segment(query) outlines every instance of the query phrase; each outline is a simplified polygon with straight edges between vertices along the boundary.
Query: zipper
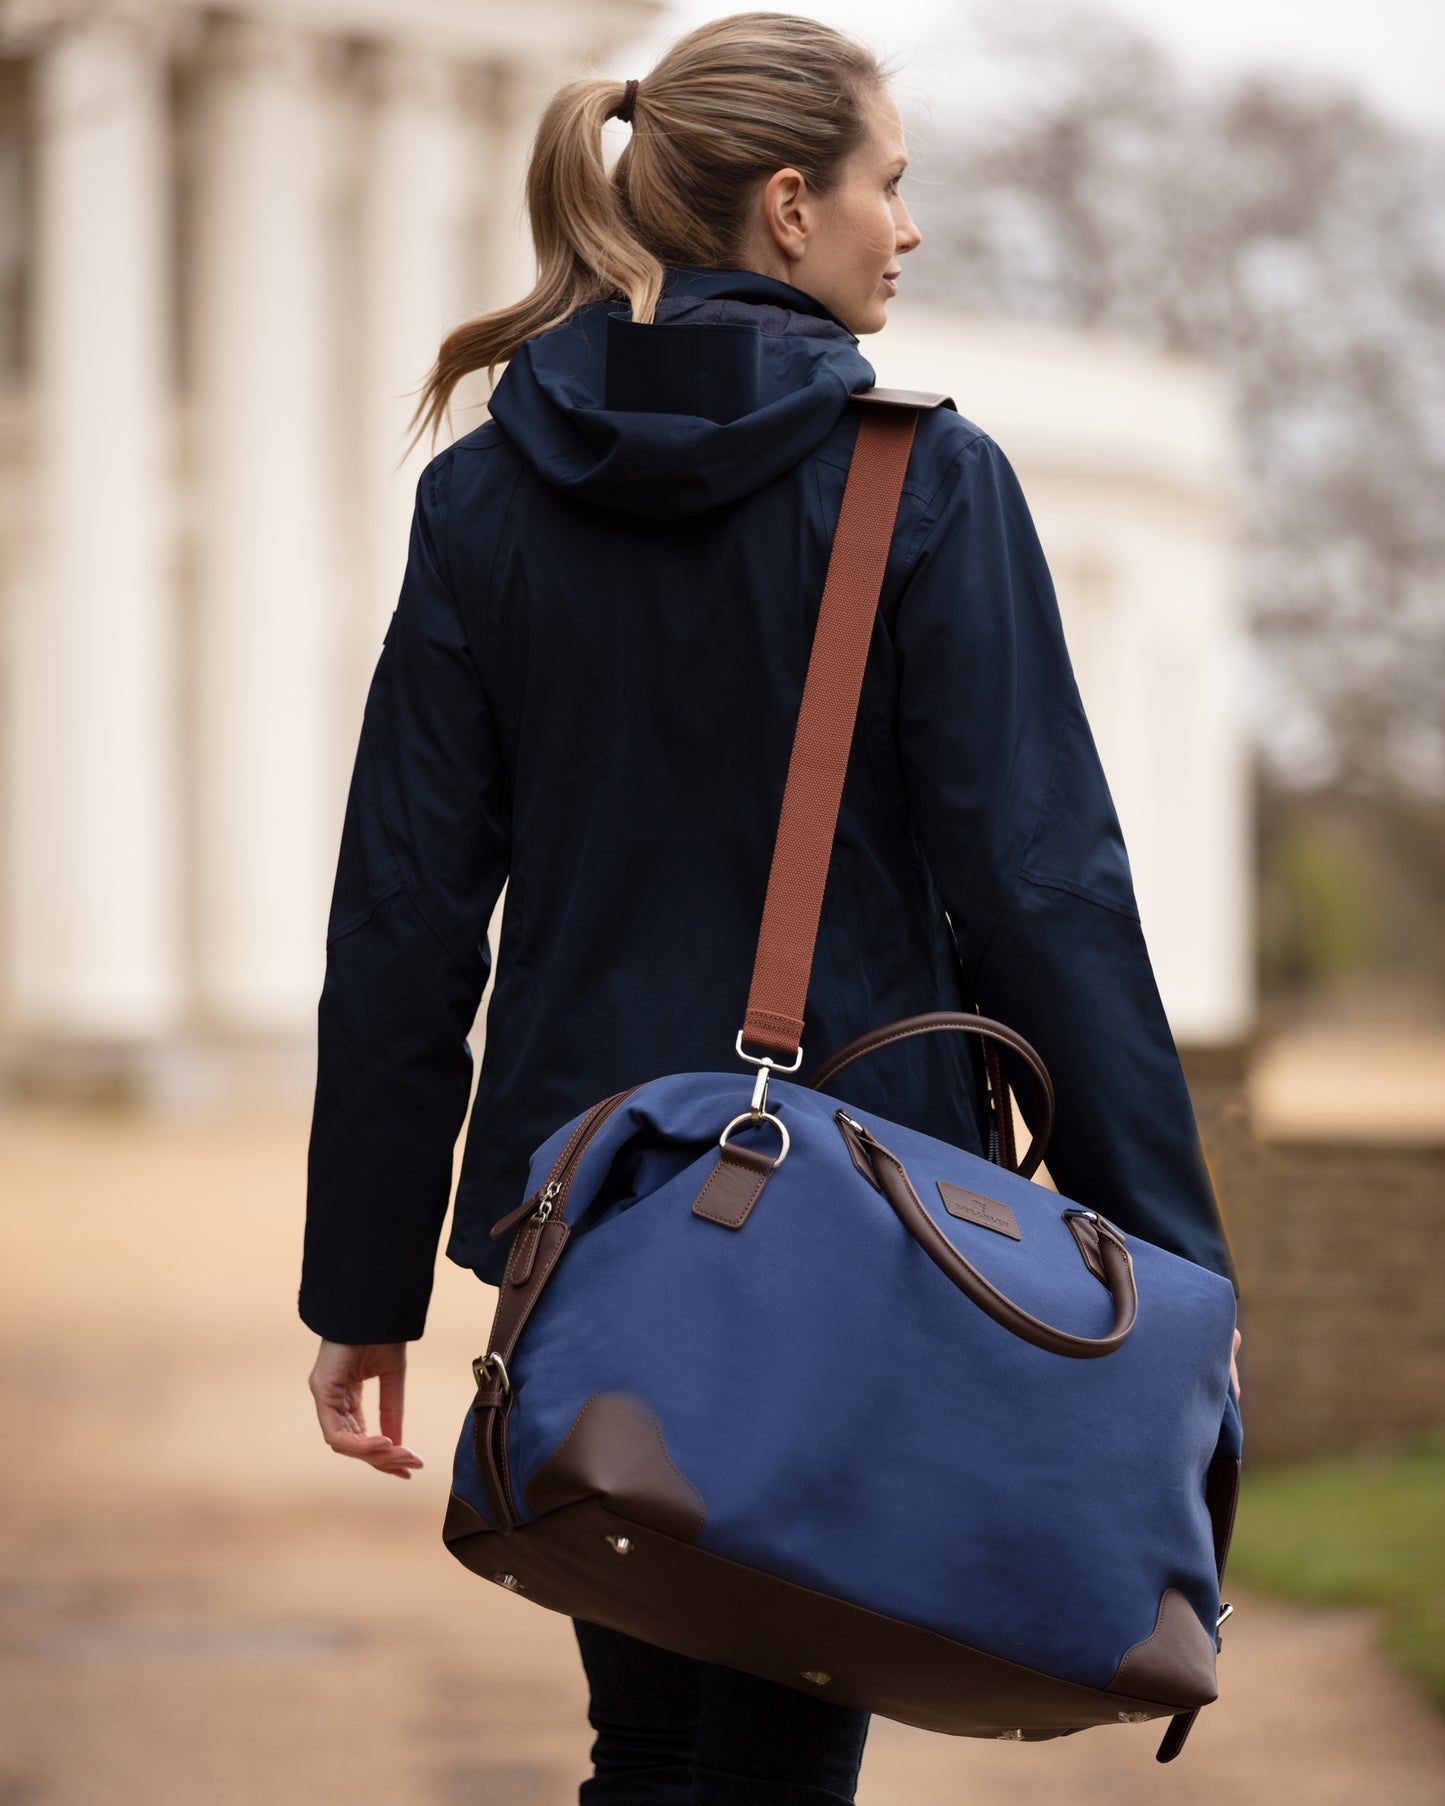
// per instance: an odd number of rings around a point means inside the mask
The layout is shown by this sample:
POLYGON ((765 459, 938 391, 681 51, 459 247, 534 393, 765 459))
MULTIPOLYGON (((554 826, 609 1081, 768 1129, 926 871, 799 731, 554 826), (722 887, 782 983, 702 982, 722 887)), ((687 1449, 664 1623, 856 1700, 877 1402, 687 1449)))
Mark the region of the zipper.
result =
POLYGON ((577 1163, 601 1121, 640 1086, 633 1086, 595 1104, 575 1132, 572 1140, 559 1156, 543 1188, 527 1197, 522 1203, 492 1225, 488 1235, 495 1240, 512 1228, 530 1211, 536 1211, 538 1223, 545 1223, 557 1199, 565 1193, 577 1163))
POLYGON ((595 1104, 577 1128, 568 1147, 559 1156, 543 1188, 529 1197, 491 1227, 490 1236, 495 1239, 501 1236, 532 1212, 538 1235, 555 1208, 564 1208, 566 1195, 578 1164, 602 1122, 641 1086, 634 1085, 595 1104))
MULTIPOLYGON (((555 1164, 542 1190, 525 1199, 523 1203, 492 1227, 491 1236, 498 1237, 521 1220, 530 1209, 532 1214, 523 1243, 516 1252, 517 1270, 511 1277, 514 1284, 523 1285, 530 1278, 542 1233, 554 1210, 565 1209, 566 1195, 578 1163, 603 1121, 640 1087, 640 1083, 600 1101, 585 1116, 555 1164)), ((506 1446, 510 1407, 494 1412, 485 1433, 496 1439, 497 1467, 505 1510, 513 1527, 521 1522, 512 1494, 506 1446)))

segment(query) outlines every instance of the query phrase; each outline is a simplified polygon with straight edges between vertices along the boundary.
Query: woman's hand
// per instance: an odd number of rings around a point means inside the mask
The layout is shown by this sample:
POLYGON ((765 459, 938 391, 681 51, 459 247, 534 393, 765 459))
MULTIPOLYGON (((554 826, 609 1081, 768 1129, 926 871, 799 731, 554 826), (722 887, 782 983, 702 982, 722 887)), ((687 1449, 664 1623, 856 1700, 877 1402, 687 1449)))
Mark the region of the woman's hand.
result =
POLYGON ((1234 1331, 1231 1359, 1230 1377, 1235 1390, 1236 1402, 1240 1403, 1240 1390, 1237 1366, 1237 1356, 1242 1340, 1241 1333, 1237 1327, 1234 1331))
POLYGON ((308 1381, 325 1441, 336 1452, 358 1458, 383 1472, 408 1480, 412 1470, 424 1465, 420 1457, 401 1444, 407 1344, 351 1345, 322 1340, 308 1381), (379 1410, 380 1434, 367 1435, 362 1402, 362 1383, 373 1376, 380 1381, 379 1410))

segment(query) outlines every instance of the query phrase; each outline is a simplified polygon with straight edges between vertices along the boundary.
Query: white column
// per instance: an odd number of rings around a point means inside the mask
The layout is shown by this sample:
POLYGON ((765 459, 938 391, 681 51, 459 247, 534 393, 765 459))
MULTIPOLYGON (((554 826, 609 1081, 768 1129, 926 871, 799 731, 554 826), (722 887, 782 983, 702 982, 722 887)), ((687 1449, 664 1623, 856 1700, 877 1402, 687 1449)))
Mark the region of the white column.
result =
POLYGON ((564 78, 554 67, 509 60, 493 67, 481 113, 489 141, 487 165, 488 200, 479 224, 477 280, 480 309, 489 310, 514 304, 530 293, 537 280, 536 257, 526 205, 525 188, 533 137, 544 106, 564 78))
POLYGON ((16 1029, 43 1042, 148 1043, 176 1025, 182 999, 177 887, 175 620, 170 507, 169 231, 165 46, 145 22, 103 12, 48 34, 34 67, 38 213, 33 316, 36 332, 34 538, 13 612, 11 748, 14 895, 11 956, 16 1029))
POLYGON ((323 967, 325 923, 340 824, 335 723, 338 447, 335 442, 333 360, 338 342, 335 217, 337 126, 324 45, 283 28, 232 19, 209 45, 200 126, 196 288, 196 438, 200 464, 195 704, 198 949, 200 991, 208 1023, 223 1029, 287 1036, 310 1031, 323 967))
MULTIPOLYGON (((405 567, 414 494, 420 470, 434 453, 429 431, 399 467, 420 388, 446 332, 477 310, 467 290, 469 209, 480 174, 473 125, 463 110, 460 73, 440 58, 388 47, 375 52, 362 201, 359 279, 360 323, 361 452, 359 529, 365 545, 365 595, 356 599, 357 682, 362 688, 375 662, 405 567)), ((443 420, 435 441, 438 450, 483 417, 453 401, 453 433, 443 420)))

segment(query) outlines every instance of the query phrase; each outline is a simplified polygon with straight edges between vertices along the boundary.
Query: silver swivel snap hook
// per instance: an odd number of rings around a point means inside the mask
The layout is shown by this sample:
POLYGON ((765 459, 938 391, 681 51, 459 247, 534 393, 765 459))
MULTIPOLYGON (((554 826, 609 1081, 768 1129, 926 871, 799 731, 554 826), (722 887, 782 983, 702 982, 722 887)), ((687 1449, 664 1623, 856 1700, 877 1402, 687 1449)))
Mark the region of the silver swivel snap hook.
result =
POLYGON ((786 1126, 778 1115, 767 1108, 769 1079, 772 1072, 794 1072, 800 1068, 803 1050, 800 1045, 791 1063, 783 1066, 771 1056, 746 1053, 742 1045, 743 1031, 739 1030, 735 1044, 739 1057, 758 1067, 748 1110, 737 1115, 726 1125, 719 1139, 719 1147, 726 1147, 730 1133, 740 1125, 766 1121, 774 1126, 780 1135, 781 1147, 773 1168, 780 1165, 790 1149, 790 1138, 786 1126))

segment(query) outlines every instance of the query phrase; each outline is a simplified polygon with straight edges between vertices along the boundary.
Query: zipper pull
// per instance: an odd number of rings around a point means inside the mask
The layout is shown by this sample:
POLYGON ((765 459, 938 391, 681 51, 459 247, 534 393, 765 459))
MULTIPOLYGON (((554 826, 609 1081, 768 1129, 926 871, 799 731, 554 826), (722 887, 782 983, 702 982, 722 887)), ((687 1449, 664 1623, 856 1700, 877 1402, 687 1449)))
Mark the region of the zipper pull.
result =
POLYGON ((515 1269, 511 1277, 516 1285, 525 1285, 531 1274, 544 1226, 552 1214, 555 1194, 561 1187, 551 1183, 540 1200, 523 1233, 515 1258, 515 1269))
POLYGON ((551 1180, 542 1193, 533 1194, 499 1220, 491 1227, 489 1234, 492 1239, 498 1238, 516 1225, 526 1214, 539 1206, 539 1202, 554 1199, 562 1187, 556 1180, 551 1180))

